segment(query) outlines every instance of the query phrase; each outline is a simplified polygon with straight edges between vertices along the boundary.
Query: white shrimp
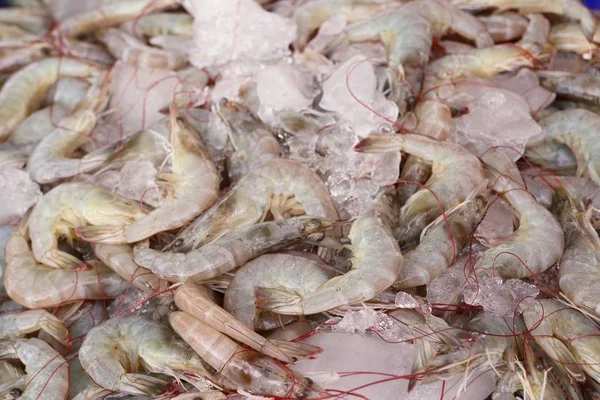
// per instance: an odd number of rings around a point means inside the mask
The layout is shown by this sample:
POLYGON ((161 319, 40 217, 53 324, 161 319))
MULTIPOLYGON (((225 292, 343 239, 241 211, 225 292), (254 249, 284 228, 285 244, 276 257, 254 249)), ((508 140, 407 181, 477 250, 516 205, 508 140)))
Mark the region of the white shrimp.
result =
POLYGON ((215 203, 218 197, 220 178, 217 171, 197 133, 191 130, 178 116, 176 108, 171 109, 170 130, 172 151, 171 160, 171 172, 161 174, 169 193, 165 202, 145 216, 122 226, 108 225, 97 225, 78 229, 78 235, 87 241, 106 243, 132 243, 142 240, 160 232, 178 228, 189 222, 215 203))
POLYGON ((401 135, 372 135, 358 143, 354 148, 358 151, 371 153, 404 151, 408 153, 433 162, 431 178, 424 184, 429 190, 421 189, 409 198, 402 207, 396 235, 402 247, 416 241, 424 228, 441 215, 443 210, 449 209, 465 200, 469 194, 485 180, 483 168, 478 158, 459 145, 447 142, 439 142, 426 137, 412 134, 401 135))
POLYGON ((125 22, 120 28, 125 31, 139 38, 143 38, 144 36, 153 37, 167 35, 190 37, 193 35, 193 25, 194 19, 189 13, 171 12, 160 12, 141 16, 132 21, 125 22))
POLYGON ((57 186, 43 196, 34 208, 29 220, 29 234, 31 238, 33 253, 38 261, 56 268, 75 269, 81 266, 82 262, 74 256, 58 249, 58 239, 61 235, 71 241, 74 237, 74 229, 89 224, 103 225, 109 224, 122 226, 144 216, 144 214, 137 203, 114 195, 93 185, 82 183, 68 183, 57 186))
MULTIPOLYGON (((539 147, 553 146, 553 142, 568 146, 576 157, 577 163, 577 176, 589 176, 595 183, 600 185, 600 143, 597 139, 597 133, 600 128, 600 116, 590 111, 582 109, 569 109, 555 112, 542 119, 539 123, 543 130, 540 134, 530 139, 527 144, 525 157, 529 157, 529 153, 537 151, 539 147)), ((536 162, 535 158, 530 158, 536 162)))
POLYGON ((597 44, 585 37, 584 33, 579 25, 574 23, 558 23, 551 26, 549 37, 550 44, 559 52, 573 52, 580 55, 587 60, 591 59, 597 52, 598 48, 597 44))
POLYGON ((258 308, 282 314, 300 315, 304 314, 308 315, 322 312, 345 305, 360 303, 371 299, 391 286, 398 277, 403 265, 403 258, 392 231, 395 222, 394 197, 394 189, 387 188, 382 190, 370 208, 358 218, 354 222, 348 236, 352 244, 347 247, 354 253, 351 259, 352 269, 345 274, 331 279, 312 292, 304 294, 282 288, 269 288, 259 287, 255 289, 256 300, 258 308))
POLYGON ((557 368, 564 369, 572 378, 580 382, 586 379, 585 373, 597 383, 600 383, 600 366, 598 362, 598 355, 600 351, 600 328, 591 320, 582 313, 555 299, 537 299, 535 304, 524 311, 523 317, 530 334, 552 361, 557 368))
POLYGON ((8 361, 0 361, 0 399, 5 400, 14 400, 19 398, 25 388, 26 380, 26 373, 19 367, 15 366, 8 361))
POLYGON ((180 252, 192 250, 217 239, 227 233, 263 221, 269 212, 277 219, 305 214, 309 216, 329 219, 334 221, 338 220, 337 212, 327 188, 318 176, 310 168, 296 161, 279 159, 275 159, 251 171, 222 199, 198 218, 177 236, 169 250, 180 252))
POLYGON ((568 97, 598 105, 600 105, 600 77, 587 73, 574 73, 559 71, 538 71, 537 75, 540 81, 540 85, 549 90, 555 92, 559 95, 568 97))
POLYGON ((14 231, 6 246, 5 255, 7 265, 4 277, 4 285, 9 296, 17 303, 29 308, 44 308, 55 307, 67 302, 91 299, 103 299, 116 297, 127 290, 129 284, 102 263, 87 262, 88 268, 83 270, 73 271, 54 268, 38 263, 34 257, 28 243, 28 238, 23 221, 14 231))
POLYGON ((279 158, 281 150, 279 144, 272 131, 253 113, 247 108, 240 104, 224 99, 219 104, 218 114, 229 129, 229 136, 235 152, 228 159, 228 172, 233 182, 237 182, 251 170, 275 158, 279 158))
POLYGON ((175 292, 174 301, 178 308, 222 333, 259 352, 287 363, 292 362, 300 358, 312 358, 323 352, 320 348, 306 344, 275 340, 271 341, 256 333, 222 308, 216 305, 210 297, 210 290, 205 287, 191 283, 185 283, 175 292))
POLYGON ((528 26, 529 21, 526 17, 518 13, 512 12, 503 12, 501 13, 495 13, 488 16, 479 16, 478 19, 485 25, 488 32, 496 43, 509 41, 521 38, 528 26))
POLYGON ((28 160, 27 170, 33 180, 39 183, 50 183, 62 179, 67 178, 96 169, 114 153, 115 147, 111 146, 86 155, 79 159, 68 157, 87 140, 97 122, 97 114, 102 111, 108 102, 108 82, 103 80, 92 87, 86 97, 72 114, 62 119, 57 127, 42 139, 36 146, 28 160))
POLYGON ((138 39, 119 29, 110 28, 101 34, 100 38, 106 45, 111 53, 118 59, 127 64, 134 65, 141 68, 155 69, 158 68, 174 70, 178 69, 187 63, 187 54, 169 50, 165 50, 149 46, 142 42, 138 39))
POLYGON ((67 76, 79 78, 96 79, 106 72, 98 66, 67 58, 48 58, 29 65, 11 76, 0 90, 0 140, 5 138, 29 115, 41 105, 48 91, 55 82, 61 77, 67 76))
POLYGON ((285 220, 265 222, 238 229, 209 244, 203 246, 186 254, 156 251, 151 249, 136 249, 134 259, 137 264, 149 269, 157 275, 170 281, 181 282, 201 282, 218 276, 244 264, 250 260, 276 247, 295 241, 313 233, 319 232, 331 227, 332 221, 309 217, 299 217, 285 220))
POLYGON ((45 58, 51 55, 52 51, 50 45, 45 42, 36 42, 32 43, 27 43, 26 45, 19 43, 14 50, 4 52, 0 51, 0 73, 11 73, 37 61, 45 58))
POLYGON ((62 344, 66 345, 70 343, 70 337, 69 332, 61 320, 52 314, 44 310, 27 310, 16 313, 0 314, 0 340, 20 337, 41 330, 45 332, 62 344))
POLYGON ((324 264, 302 257, 286 254, 266 254, 247 263, 236 272, 225 293, 224 302, 224 308, 231 313, 234 317, 248 328, 258 330, 270 330, 280 326, 292 320, 292 318, 256 309, 255 300, 255 288, 259 287, 276 289, 283 288, 290 292, 298 293, 303 296, 315 291, 334 276, 324 264))
POLYGON ((114 317, 91 329, 86 336, 79 353, 79 359, 84 369, 97 384, 108 390, 133 394, 159 395, 165 393, 167 382, 162 379, 149 375, 149 373, 158 373, 194 383, 201 378, 207 377, 208 373, 198 355, 168 327, 140 316, 114 317))
POLYGON ((41 340, 32 338, 33 339, 12 339, 0 341, 0 359, 7 360, 18 360, 25 365, 26 371, 26 376, 25 389, 19 398, 21 400, 58 399, 62 399, 66 398, 69 388, 69 378, 68 365, 65 359, 45 342, 41 340))
POLYGON ((584 32, 587 38, 591 39, 594 34, 597 24, 597 20, 589 9, 577 0, 451 0, 451 3, 462 9, 473 11, 487 9, 492 7, 501 10, 516 9, 523 13, 552 13, 562 15, 579 21, 584 32))
POLYGON ((233 391, 241 389, 255 395, 262 395, 298 399, 321 398, 325 393, 308 379, 298 375, 274 360, 255 351, 242 347, 223 334, 185 312, 172 312, 169 317, 170 324, 173 328, 211 367, 219 372, 218 383, 233 391))

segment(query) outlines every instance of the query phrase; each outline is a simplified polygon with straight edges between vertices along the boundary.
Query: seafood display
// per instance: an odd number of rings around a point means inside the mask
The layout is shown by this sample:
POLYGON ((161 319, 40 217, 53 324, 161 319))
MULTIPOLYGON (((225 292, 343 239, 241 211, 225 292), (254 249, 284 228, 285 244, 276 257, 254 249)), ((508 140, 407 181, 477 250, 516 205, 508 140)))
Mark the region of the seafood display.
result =
POLYGON ((425 400, 587 400, 600 399, 600 11, 578 0, 9 0, 0 3, 0 384, 0 399, 49 400, 151 399, 256 400, 425 400))

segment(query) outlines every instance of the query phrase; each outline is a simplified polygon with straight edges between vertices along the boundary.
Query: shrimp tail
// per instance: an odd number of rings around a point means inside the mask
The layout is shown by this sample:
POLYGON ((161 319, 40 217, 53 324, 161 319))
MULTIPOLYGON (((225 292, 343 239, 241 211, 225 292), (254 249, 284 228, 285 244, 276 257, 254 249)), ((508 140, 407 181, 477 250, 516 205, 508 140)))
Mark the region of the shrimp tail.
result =
POLYGON ((144 394, 156 396, 163 394, 166 390, 167 383, 166 381, 143 374, 130 373, 122 376, 118 385, 119 389, 117 391, 125 389, 134 393, 144 394))
POLYGON ((88 242, 96 243, 117 244, 127 243, 126 231, 125 226, 102 225, 79 227, 75 229, 76 233, 79 237, 79 238, 88 242))
POLYGON ((82 158, 81 161, 85 166, 86 171, 97 168, 106 162, 112 156, 120 151, 122 147, 122 143, 119 141, 103 147, 93 152, 89 153, 82 158))
MULTIPOLYGON (((78 270, 85 264, 77 258, 67 253, 60 251, 51 251, 52 255, 51 254, 51 259, 55 265, 62 269, 69 270, 78 270)), ((46 263, 43 260, 42 263, 46 263)))
POLYGON ((71 341, 70 334, 68 330, 61 321, 53 318, 43 318, 39 321, 39 325, 41 329, 62 344, 66 346, 70 345, 71 341))
POLYGON ((293 305, 298 303, 302 300, 301 296, 295 293, 287 291, 284 289, 277 289, 261 287, 255 287, 256 308, 264 310, 275 310, 281 307, 293 305))
POLYGON ((375 134, 361 140, 355 145, 354 150, 358 152, 371 153, 378 153, 397 152, 402 149, 402 140, 399 136, 395 135, 387 135, 375 134))
POLYGON ((323 352, 322 348, 308 344, 299 342, 294 342, 278 340, 270 339, 270 341, 274 344, 283 352, 288 356, 295 360, 300 359, 314 359, 323 352))

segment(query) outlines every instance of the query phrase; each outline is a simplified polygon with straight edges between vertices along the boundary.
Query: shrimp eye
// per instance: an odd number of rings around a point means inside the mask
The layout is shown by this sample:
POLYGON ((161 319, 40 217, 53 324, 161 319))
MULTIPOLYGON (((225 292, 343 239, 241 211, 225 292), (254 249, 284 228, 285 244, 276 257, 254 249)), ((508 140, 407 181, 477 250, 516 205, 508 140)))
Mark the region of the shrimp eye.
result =
POLYGON ((9 391, 9 396, 10 394, 11 398, 17 398, 21 396, 23 391, 18 388, 13 388, 9 391))
POLYGON ((178 247, 182 246, 183 244, 183 239, 178 239, 174 242, 173 246, 177 248, 178 247))

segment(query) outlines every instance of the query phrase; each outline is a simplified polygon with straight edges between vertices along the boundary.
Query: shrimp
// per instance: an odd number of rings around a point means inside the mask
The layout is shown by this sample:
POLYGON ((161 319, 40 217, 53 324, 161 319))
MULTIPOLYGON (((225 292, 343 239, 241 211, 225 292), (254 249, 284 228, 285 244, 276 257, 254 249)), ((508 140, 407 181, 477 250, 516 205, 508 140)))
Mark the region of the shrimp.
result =
POLYGON ((166 13, 162 12, 145 15, 122 24, 120 28, 125 31, 139 38, 146 36, 151 37, 166 35, 189 37, 193 36, 193 25, 194 19, 190 14, 186 13, 172 12, 166 13))
POLYGON ((38 261, 52 267, 68 269, 75 269, 81 266, 82 262, 74 256, 58 249, 58 237, 63 236, 72 242, 75 228, 91 224, 103 225, 104 224, 123 225, 145 216, 138 203, 121 198, 90 184, 80 183, 68 183, 57 186, 43 196, 34 208, 29 220, 29 232, 31 239, 33 253, 38 261))
POLYGON ((594 42, 586 38, 581 28, 578 24, 570 23, 560 23, 551 25, 549 37, 549 42, 558 52, 573 52, 580 55, 587 60, 592 59, 595 54, 597 53, 598 47, 594 42))
POLYGON ((48 58, 29 65, 11 76, 2 87, 0 91, 0 140, 4 139, 29 115, 41 105, 50 87, 61 77, 68 76, 78 78, 96 79, 105 73, 103 68, 69 58, 48 58))
POLYGON ((230 233, 211 243, 203 246, 186 254, 163 252, 150 249, 136 249, 134 259, 137 264, 149 269, 157 275, 170 281, 181 282, 201 282, 218 276, 244 264, 250 260, 278 246, 284 245, 313 233, 319 232, 331 227, 332 222, 328 220, 309 217, 299 217, 285 220, 265 222, 242 228, 230 233))
POLYGON ((280 326, 293 319, 292 318, 258 310, 255 305, 255 287, 282 288, 305 295, 314 291, 331 279, 332 275, 325 265, 306 258, 285 254, 268 254, 259 257, 247 263, 236 272, 225 293, 224 302, 224 308, 246 327, 257 330, 270 330, 280 326))
MULTIPOLYGON (((419 103, 416 107, 414 111, 418 121, 415 131, 421 134, 437 140, 445 141, 449 135, 453 125, 451 112, 450 108, 441 102, 427 100, 419 103)), ((415 156, 409 155, 403 165, 400 177, 404 180, 425 183, 431 174, 431 162, 415 156)), ((419 189, 419 185, 410 183, 400 183, 398 187, 399 203, 403 204, 419 189)))
POLYGON ((443 210, 451 208, 465 200, 468 195, 485 180, 482 164, 477 157, 459 145, 447 142, 439 142, 429 138, 412 134, 404 135, 372 135, 359 142, 355 147, 355 151, 373 153, 403 151, 432 162, 432 175, 425 184, 429 189, 421 189, 408 199, 402 207, 396 236, 402 246, 408 245, 416 241, 424 228, 442 214, 443 210))
POLYGON ((94 254, 104 263, 128 282, 130 282, 139 289, 147 293, 155 292, 167 289, 168 282, 160 278, 147 269, 139 266, 133 260, 133 249, 131 245, 125 244, 96 244, 94 247, 94 254))
POLYGON ((376 14, 382 10, 384 6, 374 1, 364 0, 322 0, 308 2, 303 4, 295 10, 293 18, 298 27, 297 37, 294 43, 295 47, 300 50, 304 49, 312 34, 326 21, 332 17, 339 15, 343 15, 347 22, 351 23, 363 18, 367 18, 376 14))
POLYGON ((593 209, 589 208, 587 212, 579 212, 572 203, 564 189, 560 188, 556 191, 555 208, 564 231, 566 243, 564 252, 559 263, 559 284, 562 291, 574 304, 586 310, 600 315, 600 296, 596 293, 600 279, 600 240, 590 220, 593 209))
POLYGON ((69 386, 69 378, 68 365, 66 361, 62 356, 43 341, 38 339, 33 338, 31 339, 10 339, 0 341, 0 359, 18 360, 25 365, 27 375, 26 378, 25 388, 19 399, 24 400, 51 399, 63 399, 67 397, 69 386))
POLYGON ((369 20, 357 22, 347 27, 341 35, 329 46, 334 47, 339 43, 346 41, 352 43, 376 40, 380 40, 385 47, 388 59, 388 64, 404 78, 406 65, 423 65, 428 62, 433 39, 430 25, 427 19, 418 14, 405 11, 401 8, 381 13, 369 20))
POLYGON ((87 61, 105 66, 114 66, 115 60, 111 53, 102 46, 98 44, 82 41, 63 38, 63 46, 65 51, 71 57, 87 61))
POLYGON ((576 0, 477 0, 451 0, 451 3, 460 8, 471 11, 481 10, 494 7, 501 11, 512 9, 516 9, 522 13, 550 13, 564 15, 565 17, 579 21, 582 29, 588 39, 591 39, 596 29, 597 24, 597 20, 588 8, 580 2, 576 0))
POLYGON ((541 86, 562 96, 580 101, 585 101, 596 105, 600 105, 600 77, 586 73, 573 73, 557 71, 538 71, 537 74, 541 86))
POLYGON ((187 54, 169 50, 164 50, 148 46, 136 38, 123 31, 118 29, 110 28, 101 34, 100 38, 106 45, 111 53, 117 58, 128 64, 134 65, 138 67, 153 69, 158 68, 175 70, 178 69, 187 63, 187 54))
POLYGON ((23 370, 7 361, 0 361, 0 398, 3 400, 11 400, 18 399, 25 388, 26 373, 23 370))
POLYGON ((261 287, 255 289, 257 308, 287 315, 308 315, 322 312, 345 305, 360 303, 371 299, 391 286, 398 277, 403 265, 403 258, 392 231, 395 220, 394 199, 395 195, 393 187, 381 191, 369 209, 354 221, 348 236, 352 244, 348 246, 352 253, 352 269, 342 276, 334 277, 313 291, 305 294, 279 287, 274 289, 261 287))
POLYGON ((484 187, 476 188, 473 193, 468 196, 466 200, 447 212, 445 217, 441 216, 422 231, 418 247, 406 254, 403 268, 394 286, 400 289, 416 287, 427 284, 445 270, 450 267, 461 250, 468 241, 472 233, 482 218, 486 209, 487 202, 485 193, 480 193, 485 190, 485 182, 484 187))
POLYGON ((69 332, 61 320, 55 316, 44 310, 27 310, 15 313, 4 314, 0 315, 0 340, 14 338, 27 335, 27 334, 42 330, 62 344, 67 345, 71 342, 69 332))
POLYGON ((275 340, 271 341, 266 339, 242 323, 222 308, 217 306, 210 298, 210 290, 205 287, 190 283, 185 283, 175 292, 174 301, 178 308, 222 333, 259 352, 287 363, 292 362, 299 358, 312 358, 323 351, 319 347, 304 344, 275 340))
POLYGON ((240 229, 263 221, 269 211, 276 219, 305 214, 309 216, 329 219, 334 221, 338 219, 337 211, 327 188, 321 180, 310 168, 296 161, 279 159, 274 159, 250 172, 222 199, 193 222, 177 236, 170 247, 171 251, 182 252, 189 251, 215 240, 234 229, 240 229))
POLYGON ((147 373, 159 373, 195 384, 199 379, 209 376, 202 361, 187 344, 166 326, 134 315, 114 317, 91 329, 86 336, 79 353, 79 359, 82 366, 95 383, 108 390, 133 394, 159 395, 165 393, 168 382, 147 373))
POLYGON ((77 232, 85 241, 108 243, 133 243, 149 237, 159 232, 175 229, 187 223, 214 204, 218 197, 220 177, 203 144, 195 132, 188 128, 178 116, 177 108, 172 108, 170 123, 172 153, 171 158, 172 169, 170 173, 163 173, 162 178, 167 182, 170 193, 164 203, 145 216, 122 226, 108 225, 101 225, 78 228, 77 232))
POLYGON ((539 123, 543 130, 541 134, 532 138, 528 141, 524 157, 528 157, 530 148, 535 151, 538 147, 554 146, 549 142, 554 142, 568 146, 575 156, 577 161, 577 176, 587 176, 600 186, 600 143, 597 139, 596 133, 600 128, 600 116, 592 112, 581 109, 569 109, 555 112, 543 118, 539 123))
POLYGON ((119 25, 127 21, 160 11, 178 5, 179 0, 130 0, 126 1, 113 1, 103 2, 101 6, 93 10, 72 16, 62 21, 53 34, 60 38, 65 37, 67 38, 80 36, 100 29, 119 25))
POLYGON ((534 197, 521 186, 508 177, 493 171, 495 179, 494 190, 510 203, 519 217, 519 227, 513 234, 505 238, 489 239, 486 244, 491 246, 482 256, 475 265, 475 270, 484 269, 490 269, 505 279, 534 276, 543 272, 559 261, 564 249, 564 235, 559 223, 550 212, 537 202, 534 197))
POLYGON ((497 13, 487 16, 479 16, 478 18, 485 26, 489 34, 496 43, 510 41, 520 38, 526 31, 529 22, 527 18, 520 14, 513 12, 503 12, 501 13, 497 13))
POLYGON ((53 268, 36 262, 28 242, 28 237, 25 227, 26 218, 14 231, 6 246, 6 267, 4 279, 4 284, 9 297, 19 304, 28 308, 46 308, 58 306, 66 302, 90 299, 99 299, 114 298, 126 291, 129 284, 102 263, 87 262, 88 268, 83 270, 71 271, 53 268))
POLYGON ((542 349, 555 364, 556 368, 563 369, 574 379, 581 382, 586 379, 585 373, 597 383, 600 383, 600 367, 597 356, 600 351, 600 330, 597 325, 582 313, 557 300, 551 299, 541 299, 536 301, 535 305, 526 309, 523 314, 523 318, 531 336, 542 349))
POLYGON ((233 182, 237 182, 251 170, 273 159, 279 158, 281 150, 279 144, 272 131, 253 113, 247 108, 240 104, 224 99, 219 104, 218 114, 229 129, 229 136, 233 146, 234 152, 232 156, 228 158, 228 172, 233 182))
MULTIPOLYGON (((178 109, 186 109, 186 113, 190 109, 205 103, 205 95, 204 90, 209 81, 209 77, 207 73, 194 67, 190 67, 188 68, 177 71, 177 77, 181 86, 175 93, 175 97, 174 101, 175 105, 178 109)), ((183 119, 192 126, 195 124, 189 122, 186 114, 184 114, 183 119)))
POLYGON ((17 49, 5 52, 0 52, 0 73, 9 73, 14 72, 30 64, 47 57, 53 53, 51 47, 48 43, 42 42, 33 42, 26 45, 13 46, 17 49))
POLYGON ((49 10, 45 7, 39 8, 28 7, 22 8, 9 7, 3 9, 0 15, 0 23, 15 25, 38 35, 45 33, 52 23, 52 16, 49 10))
POLYGON ((430 23, 432 32, 435 37, 441 37, 452 31, 475 43, 477 47, 488 47, 493 45, 493 39, 487 31, 485 25, 476 17, 457 8, 450 3, 442 0, 417 0, 405 4, 401 6, 402 11, 416 14, 424 18, 430 23))
POLYGON ((115 146, 110 146, 101 150, 87 154, 80 159, 68 158, 90 135, 97 122, 97 113, 103 110, 108 102, 108 82, 99 83, 91 88, 88 94, 72 115, 61 120, 59 126, 41 140, 28 159, 27 170, 33 180, 39 183, 50 183, 62 179, 70 177, 96 169, 115 151, 115 146))
POLYGON ((298 375, 274 360, 255 351, 242 347, 223 334, 187 313, 183 312, 172 312, 168 318, 173 329, 214 369, 221 375, 217 381, 227 388, 234 391, 242 389, 252 394, 280 397, 290 399, 306 399, 322 397, 324 393, 308 379, 298 375))
POLYGON ((551 26, 549 21, 541 14, 528 14, 527 16, 529 19, 529 23, 525 32, 519 44, 530 43, 544 44, 548 43, 548 40, 551 26))

